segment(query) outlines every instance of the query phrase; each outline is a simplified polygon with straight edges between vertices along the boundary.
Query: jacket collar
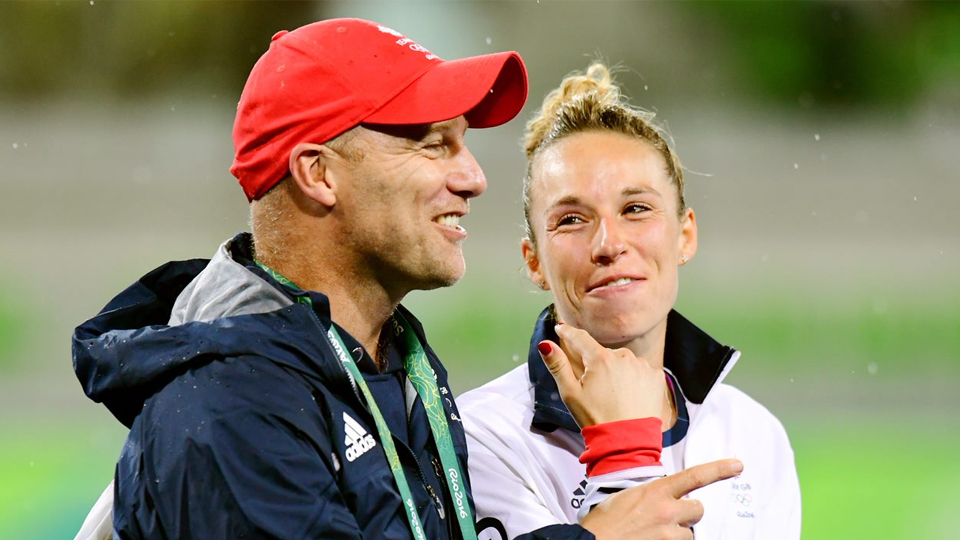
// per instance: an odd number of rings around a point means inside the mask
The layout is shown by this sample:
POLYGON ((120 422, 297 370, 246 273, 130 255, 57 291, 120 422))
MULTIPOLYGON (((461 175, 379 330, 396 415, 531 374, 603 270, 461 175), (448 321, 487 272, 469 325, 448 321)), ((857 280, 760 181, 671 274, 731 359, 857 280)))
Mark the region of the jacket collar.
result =
MULTIPOLYGON (((249 234, 241 234, 221 245, 212 260, 195 260, 169 263, 151 272, 119 294, 97 315, 77 327, 73 336, 73 359, 75 372, 88 397, 107 406, 120 421, 129 427, 141 410, 146 399, 184 370, 228 356, 257 355, 301 373, 310 380, 349 392, 349 378, 322 334, 332 324, 328 298, 320 292, 293 290, 282 285, 253 263, 249 234), (302 294, 310 297, 309 305, 299 300, 302 294)), ((421 325, 401 305, 400 309, 420 339, 442 384, 446 385, 446 374, 426 342, 421 325)))
MULTIPOLYGON (((675 311, 671 310, 667 319, 664 368, 673 374, 683 398, 695 404, 702 403, 712 388, 724 379, 739 357, 739 352, 730 347, 722 345, 675 311)), ((560 341, 554 329, 556 323, 551 305, 542 311, 536 322, 528 353, 528 368, 530 380, 534 388, 534 412, 532 427, 551 433, 559 427, 579 433, 580 428, 561 399, 555 380, 546 367, 537 349, 537 344, 544 340, 560 341)))
MULTIPOLYGON (((219 315, 236 315, 248 304, 262 304, 259 310, 264 312, 294 304, 305 304, 306 312, 312 311, 324 331, 334 325, 347 346, 352 350, 362 345, 343 328, 332 320, 329 298, 321 292, 301 289, 291 282, 281 283, 272 275, 254 262, 252 237, 247 233, 241 233, 222 245, 203 273, 210 272, 216 263, 235 266, 241 270, 255 275, 261 279, 228 279, 219 289, 225 289, 233 297, 251 296, 253 302, 233 301, 239 306, 234 306, 219 315), (238 281, 245 284, 236 291, 238 281), (247 290, 253 290, 255 294, 250 294, 247 290)), ((446 385, 446 371, 427 342, 424 330, 419 320, 401 304, 396 309, 406 320, 422 345, 435 370, 446 385)), ((338 360, 320 366, 328 379, 336 379, 343 383, 348 380, 338 360)), ((335 353, 329 349, 327 340, 317 339, 319 347, 325 350, 329 359, 336 359, 335 353)), ((215 299, 224 295, 216 286, 209 286, 206 295, 215 299)), ((186 289, 178 300, 178 305, 187 294, 186 289)))

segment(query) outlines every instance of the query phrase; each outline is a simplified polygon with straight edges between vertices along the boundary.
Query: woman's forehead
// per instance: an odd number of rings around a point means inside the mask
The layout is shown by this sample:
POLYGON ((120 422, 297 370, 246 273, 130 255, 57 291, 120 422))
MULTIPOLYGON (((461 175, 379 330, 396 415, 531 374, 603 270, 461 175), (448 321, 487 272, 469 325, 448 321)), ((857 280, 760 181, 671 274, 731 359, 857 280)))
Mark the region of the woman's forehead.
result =
POLYGON ((587 132, 566 137, 542 151, 531 170, 532 198, 546 200, 551 206, 561 199, 618 198, 649 193, 663 195, 671 184, 663 155, 644 141, 635 137, 615 133, 587 132))

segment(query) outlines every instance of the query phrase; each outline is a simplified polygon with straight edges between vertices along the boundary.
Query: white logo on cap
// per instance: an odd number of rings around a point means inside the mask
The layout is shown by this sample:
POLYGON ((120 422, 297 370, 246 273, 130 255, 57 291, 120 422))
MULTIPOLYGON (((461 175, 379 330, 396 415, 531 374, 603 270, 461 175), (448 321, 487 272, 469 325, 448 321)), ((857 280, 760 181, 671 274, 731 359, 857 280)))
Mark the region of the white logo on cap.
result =
POLYGON ((398 32, 397 31, 390 28, 382 25, 378 25, 378 29, 383 33, 387 33, 397 37, 403 37, 403 35, 398 32))
POLYGON ((428 60, 432 60, 438 58, 437 56, 433 54, 427 49, 409 38, 405 37, 400 33, 393 29, 382 25, 378 25, 379 31, 401 38, 396 41, 396 45, 405 46, 414 51, 425 53, 425 58, 428 60))

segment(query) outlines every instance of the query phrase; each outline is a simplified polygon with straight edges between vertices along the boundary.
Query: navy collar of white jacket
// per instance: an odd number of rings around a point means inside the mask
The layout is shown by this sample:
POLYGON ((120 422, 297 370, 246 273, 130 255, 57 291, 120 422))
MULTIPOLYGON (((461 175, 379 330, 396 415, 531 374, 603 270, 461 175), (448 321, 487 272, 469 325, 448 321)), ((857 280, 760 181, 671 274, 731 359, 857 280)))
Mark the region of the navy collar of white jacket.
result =
MULTIPOLYGON (((722 345, 677 312, 672 309, 668 316, 664 360, 664 368, 674 375, 682 397, 692 403, 701 404, 711 390, 732 367, 738 355, 735 349, 722 345)), ((528 357, 529 376, 534 388, 534 412, 532 426, 543 431, 551 432, 560 427, 573 431, 579 431, 579 427, 561 399, 555 380, 546 367, 537 349, 537 344, 546 339, 558 342, 558 338, 554 330, 555 322, 552 306, 548 306, 539 314, 531 339, 528 357)))

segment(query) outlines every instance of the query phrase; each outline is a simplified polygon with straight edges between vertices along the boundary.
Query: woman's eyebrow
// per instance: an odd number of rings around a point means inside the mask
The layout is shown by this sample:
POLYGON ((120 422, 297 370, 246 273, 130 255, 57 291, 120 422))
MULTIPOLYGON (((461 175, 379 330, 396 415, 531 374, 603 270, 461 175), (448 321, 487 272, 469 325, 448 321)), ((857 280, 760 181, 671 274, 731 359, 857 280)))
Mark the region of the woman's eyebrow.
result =
POLYGON ((658 196, 662 196, 657 190, 652 187, 630 186, 625 188, 621 191, 621 195, 626 196, 638 195, 645 194, 649 193, 658 196))
MULTIPOLYGON (((628 186, 621 190, 621 195, 627 197, 635 195, 650 194, 662 197, 659 191, 652 187, 640 186, 628 186)), ((578 205, 582 203, 582 199, 576 195, 566 195, 549 205, 546 210, 550 211, 557 207, 578 205)))
POLYGON ((557 207, 564 206, 573 205, 577 205, 581 203, 581 198, 575 195, 568 195, 561 198, 550 205, 546 210, 549 211, 557 207))

